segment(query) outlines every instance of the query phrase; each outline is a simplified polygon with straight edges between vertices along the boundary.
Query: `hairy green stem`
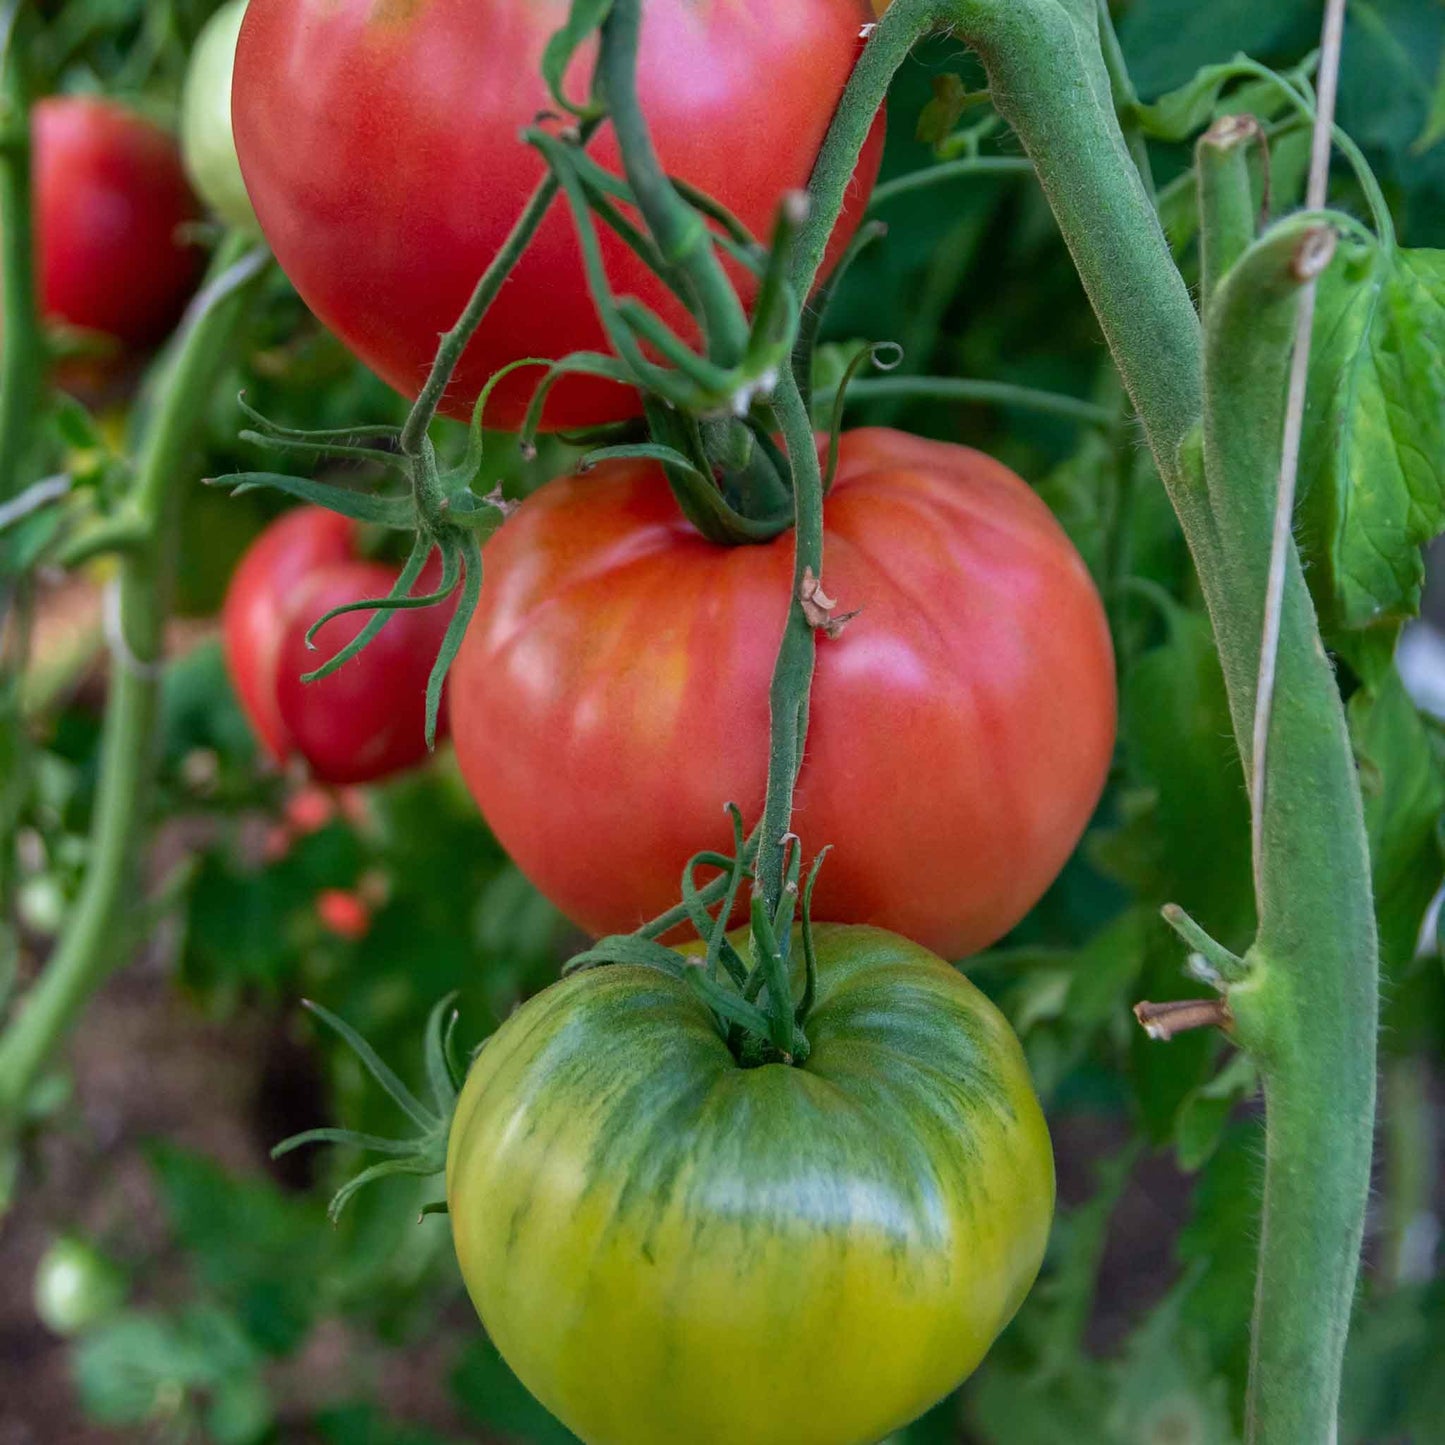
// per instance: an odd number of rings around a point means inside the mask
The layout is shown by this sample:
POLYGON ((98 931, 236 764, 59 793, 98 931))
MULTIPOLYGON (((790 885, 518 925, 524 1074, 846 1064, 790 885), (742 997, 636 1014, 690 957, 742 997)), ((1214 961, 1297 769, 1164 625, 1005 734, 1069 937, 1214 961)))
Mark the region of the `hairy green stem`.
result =
POLYGON ((1207 310, 1221 280, 1254 242, 1259 224, 1248 160, 1251 145, 1262 143, 1263 131, 1257 120, 1249 116, 1229 116, 1216 123, 1202 136, 1196 148, 1200 221, 1201 278, 1200 291, 1201 305, 1207 310))
POLYGON ((0 1036, 0 1139, 17 1129, 33 1086, 89 996, 123 960, 126 904, 133 897, 152 780, 169 573, 174 553, 178 503, 187 460, 217 384, 232 355, 251 283, 260 272, 265 253, 245 254, 246 240, 232 235, 222 246, 208 283, 164 362, 154 414, 150 419, 128 508, 149 529, 150 545, 127 552, 121 561, 111 631, 112 664, 88 867, 78 900, 45 970, 0 1036))
POLYGON ((30 82, 26 62, 26 35, 17 3, 0 7, 0 314, 4 319, 0 332, 0 504, 16 495, 23 485, 23 467, 31 452, 43 383, 45 350, 36 296, 31 197, 30 82))
MULTIPOLYGON (((0 3, 0 505, 14 499, 30 479, 25 470, 33 451, 42 396, 45 350, 36 300, 31 195, 30 90, 23 19, 18 0, 0 3)), ((28 659, 30 622, 30 579, 9 574, 0 566, 0 1000, 15 969, 17 946, 11 923, 15 877, 14 836, 28 793, 27 743, 20 686, 28 659)))
POLYGON ((999 156, 970 156, 921 168, 876 186, 870 202, 870 211, 877 210, 902 195, 958 179, 985 176, 1011 176, 1032 175, 1033 167, 1030 161, 1021 157, 999 156))
MULTIPOLYGON (((849 404, 888 398, 924 399, 983 403, 1016 408, 1059 417, 1093 426, 1109 426, 1115 418, 1109 409, 1083 399, 1008 383, 953 377, 896 376, 866 377, 848 383, 846 398, 849 404)), ((836 391, 820 391, 815 398, 815 404, 825 408, 831 406, 837 395, 836 391)))
POLYGON ((660 164, 641 108, 636 89, 636 63, 641 30, 642 0, 615 0, 602 28, 598 67, 599 84, 619 143, 624 169, 641 212, 665 260, 685 278, 693 294, 706 339, 709 359, 727 369, 739 364, 746 349, 748 336, 747 317, 714 247, 711 232, 702 214, 679 195, 660 164))
MULTIPOLYGON (((800 295, 808 292, 871 117, 914 39, 947 28, 974 48, 986 66, 995 106, 1023 143, 1064 236, 1184 529, 1206 597, 1227 682, 1238 745, 1248 770, 1284 403, 1284 371, 1294 315, 1293 250, 1275 278, 1273 307, 1263 303, 1264 251, 1252 251, 1248 288, 1237 266, 1212 307, 1208 409, 1202 447, 1199 428, 1206 397, 1203 331, 1122 131, 1099 30, 1098 0, 894 0, 855 71, 814 174, 814 212, 800 242, 793 278, 800 295)), ((1270 733, 1271 779, 1260 827, 1257 866, 1260 924, 1247 978, 1229 989, 1239 1037, 1261 1066, 1268 1113, 1267 1167, 1248 1414, 1251 1445, 1326 1445, 1335 1439, 1340 1376, 1367 1194, 1373 1123, 1377 969, 1372 897, 1358 786, 1337 688, 1292 547, 1282 617, 1277 708, 1270 733)))
MULTIPOLYGON (((1294 545, 1287 553, 1274 702, 1269 733, 1270 785, 1264 790, 1256 871, 1260 927, 1249 955, 1251 976, 1229 990, 1237 1037, 1261 1066, 1267 1107, 1266 1179, 1248 1411, 1249 1438, 1267 1445, 1333 1441, 1341 1366, 1358 1267, 1373 1141, 1378 1000, 1376 939, 1368 852, 1358 780, 1339 694, 1294 545)), ((1249 779, 1253 777, 1252 741, 1264 606, 1270 561, 1274 489, 1281 457, 1287 373, 1302 288, 1313 273, 1312 256, 1329 230, 1308 217, 1296 217, 1269 232, 1222 281, 1208 320, 1204 425, 1206 478, 1227 566, 1200 572, 1224 667, 1236 737, 1249 779)))
POLYGON ((1097 11, 1101 49, 1117 114, 1131 154, 1151 198, 1156 191, 1146 138, 1135 117, 1139 100, 1113 22, 1110 0, 1098 0, 1097 11))
POLYGON ((786 839, 791 830, 794 791, 806 741, 810 694, 816 655, 816 633, 804 606, 805 587, 810 576, 821 583, 823 563, 823 499, 822 476, 810 417, 792 370, 784 371, 774 401, 792 467, 795 508, 793 584, 789 607, 770 689, 770 749, 765 805, 759 836, 756 874, 768 918, 776 916, 785 881, 786 839))

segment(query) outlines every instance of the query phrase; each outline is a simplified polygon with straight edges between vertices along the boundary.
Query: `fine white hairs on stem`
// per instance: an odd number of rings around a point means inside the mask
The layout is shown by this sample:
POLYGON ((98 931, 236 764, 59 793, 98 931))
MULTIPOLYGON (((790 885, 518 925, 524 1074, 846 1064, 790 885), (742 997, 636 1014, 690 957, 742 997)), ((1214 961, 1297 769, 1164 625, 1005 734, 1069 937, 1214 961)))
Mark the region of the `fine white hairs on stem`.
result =
MULTIPOLYGON (((1281 627, 1284 588, 1296 495, 1315 308, 1315 278, 1328 262, 1332 249, 1314 242, 1297 258, 1297 269, 1305 283, 1301 296, 1289 383, 1280 470, 1274 517, 1253 725, 1250 786, 1253 858, 1257 890, 1259 885, 1267 778, 1267 759, 1281 627)), ((1306 206, 1320 211, 1326 203, 1345 16, 1345 0, 1327 0, 1319 64, 1318 93, 1306 206)))

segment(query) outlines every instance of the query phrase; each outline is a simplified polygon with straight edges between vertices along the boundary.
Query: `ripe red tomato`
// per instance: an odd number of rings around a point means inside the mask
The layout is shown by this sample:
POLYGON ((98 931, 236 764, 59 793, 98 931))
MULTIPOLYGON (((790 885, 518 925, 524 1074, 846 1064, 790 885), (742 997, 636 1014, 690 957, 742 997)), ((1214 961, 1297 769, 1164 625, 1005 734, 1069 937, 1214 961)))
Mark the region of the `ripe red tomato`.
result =
POLYGON ((41 101, 34 110, 34 185, 39 298, 44 317, 111 336, 128 348, 143 348, 159 342, 175 325, 198 278, 202 259, 199 249, 179 236, 180 228, 201 214, 185 176, 177 147, 171 137, 144 118, 111 101, 90 97, 53 97, 41 101))
MULTIPOLYGON (((847 433, 826 514, 825 592, 861 613, 835 641, 821 636, 807 748, 798 788, 796 825, 810 851, 833 844, 814 902, 819 920, 880 925, 955 959, 995 941, 1035 903, 1066 861, 1102 791, 1116 733, 1113 655, 1102 606, 1082 561, 1043 502, 1003 465, 971 450, 877 429, 847 433)), ((451 728, 466 781, 496 835, 532 881, 570 917, 594 933, 625 932, 678 901, 682 866, 696 850, 729 846, 724 804, 734 800, 751 823, 762 814, 767 757, 769 683, 790 591, 792 538, 732 549, 710 545, 685 523, 655 465, 618 461, 541 488, 487 544, 483 597, 451 676, 451 728)))
MULTIPOLYGON (((266 750, 279 762, 299 753, 316 779, 335 784, 373 781, 421 762, 426 756, 424 694, 428 676, 455 606, 451 603, 397 613, 361 654, 318 683, 302 684, 301 675, 318 667, 357 635, 371 615, 360 611, 331 620, 317 632, 314 651, 306 646, 306 633, 319 616, 338 605, 388 595, 399 569, 358 556, 355 524, 321 508, 303 507, 286 514, 263 533, 243 558, 230 584, 222 618, 228 669, 244 709, 266 750)), ((436 590, 441 569, 433 556, 414 590, 417 595, 436 590)))
MULTIPOLYGON (((238 47, 232 101, 235 141, 248 191, 280 264, 317 315, 397 390, 414 397, 431 366, 440 333, 451 327, 545 170, 540 157, 517 136, 542 111, 556 108, 539 74, 543 47, 567 18, 568 0, 431 0, 421 5, 358 0, 251 0, 238 47)), ((639 63, 638 88, 664 167, 717 197, 765 239, 785 191, 805 186, 871 15, 865 0, 648 0, 639 63)), ((559 198, 474 339, 447 394, 446 411, 465 418, 486 378, 511 360, 608 348, 588 293, 570 213, 559 198)), ((547 425, 568 428, 630 417, 640 412, 635 393, 607 381, 574 378, 558 388, 548 404, 547 425)), ((636 296, 683 329, 688 322, 675 298, 610 231, 602 236, 608 270, 617 292, 636 296)), ((517 429, 541 372, 525 371, 504 380, 488 404, 492 425, 517 429)), ((845 244, 860 219, 882 155, 880 117, 834 244, 845 244)), ((615 140, 605 131, 592 144, 594 158, 619 171, 615 140)), ((591 49, 575 68, 570 94, 586 94, 591 49)))

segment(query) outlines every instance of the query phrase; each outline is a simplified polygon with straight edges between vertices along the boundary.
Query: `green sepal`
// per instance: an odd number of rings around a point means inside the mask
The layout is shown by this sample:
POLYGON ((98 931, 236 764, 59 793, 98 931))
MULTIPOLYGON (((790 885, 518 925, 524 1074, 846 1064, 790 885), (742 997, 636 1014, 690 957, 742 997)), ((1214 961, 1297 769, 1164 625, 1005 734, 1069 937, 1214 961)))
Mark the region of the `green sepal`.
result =
POLYGON ((207 479, 206 484, 229 489, 233 496, 268 487, 304 502, 320 506, 355 520, 394 530, 412 530, 415 524, 415 508, 411 497, 379 497, 307 478, 264 472, 243 472, 207 479))

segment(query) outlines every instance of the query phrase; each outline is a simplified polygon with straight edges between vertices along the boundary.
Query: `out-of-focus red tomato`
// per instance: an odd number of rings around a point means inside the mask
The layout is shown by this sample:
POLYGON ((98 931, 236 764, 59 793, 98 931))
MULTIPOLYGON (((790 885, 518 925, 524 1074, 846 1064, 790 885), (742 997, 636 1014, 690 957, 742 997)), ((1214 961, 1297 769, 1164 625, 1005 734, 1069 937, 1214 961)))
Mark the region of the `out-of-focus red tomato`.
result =
MULTIPOLYGON (((360 632, 372 615, 364 610, 333 619, 318 631, 313 649, 305 641, 310 625, 333 607, 387 595, 395 583, 398 567, 359 557, 355 524, 317 506, 288 512, 262 534, 243 559, 232 580, 222 617, 228 669, 241 702, 268 753, 279 763, 299 753, 317 781, 340 784, 374 781, 425 759, 425 687, 455 603, 397 612, 363 652, 328 677, 310 684, 300 680, 338 652, 360 632)), ((434 556, 414 589, 415 596, 436 590, 441 566, 434 556)))
POLYGON ((198 278, 202 259, 199 249, 181 235, 182 228, 201 214, 186 178, 176 144, 165 131, 117 103, 94 97, 63 96, 44 99, 34 108, 33 127, 35 217, 39 298, 44 318, 110 336, 127 348, 144 348, 161 341, 175 325, 198 278))

